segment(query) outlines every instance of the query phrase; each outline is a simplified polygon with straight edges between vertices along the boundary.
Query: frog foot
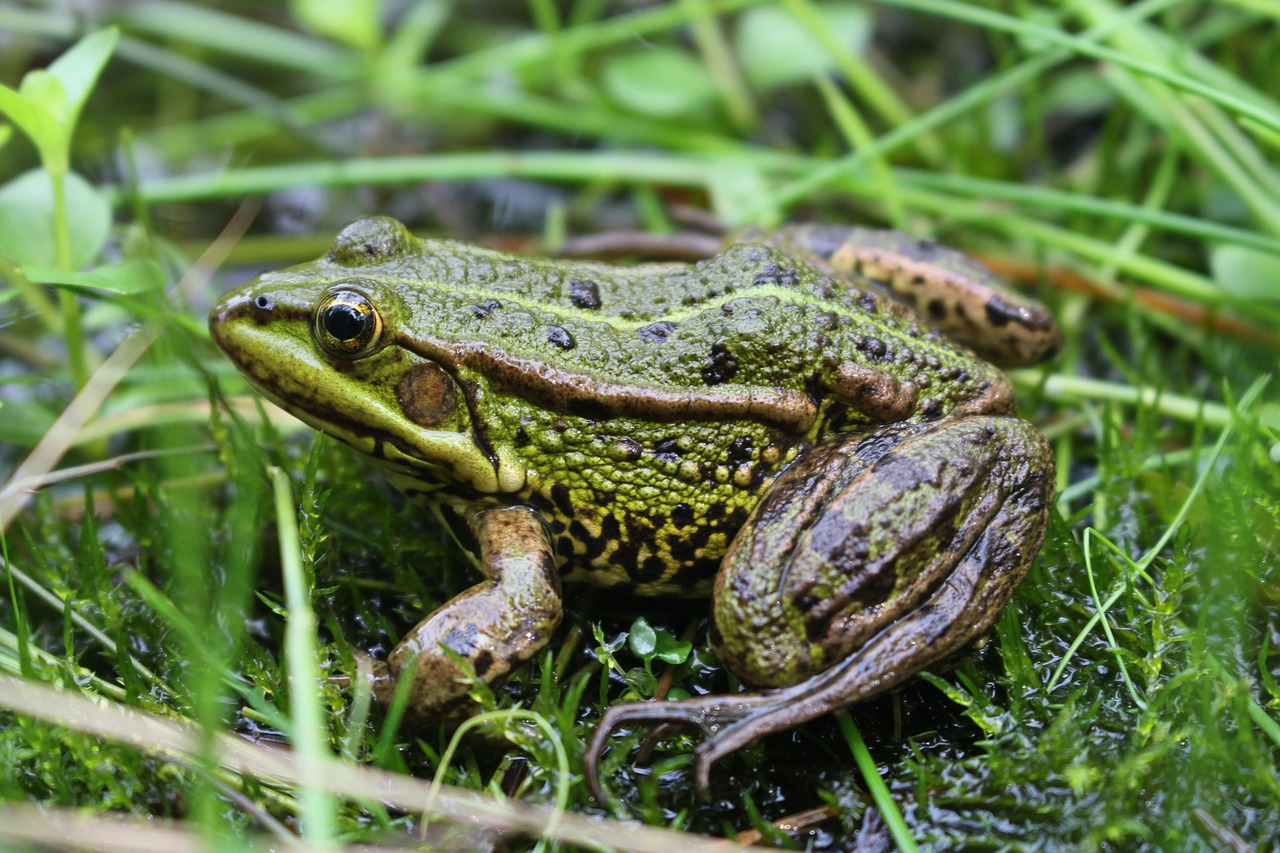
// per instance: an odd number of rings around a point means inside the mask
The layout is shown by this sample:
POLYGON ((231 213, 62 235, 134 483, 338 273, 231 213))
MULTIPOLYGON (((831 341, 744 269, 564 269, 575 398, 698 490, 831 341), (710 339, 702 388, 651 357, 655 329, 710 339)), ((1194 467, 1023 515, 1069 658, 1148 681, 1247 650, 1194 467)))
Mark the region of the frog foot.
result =
POLYGON ((655 724, 659 727, 646 742, 653 742, 682 727, 693 726, 701 730, 707 739, 696 749, 696 784, 699 795, 705 799, 709 789, 710 768, 718 759, 768 733, 787 728, 787 723, 769 724, 767 719, 785 708, 772 694, 789 692, 784 690, 760 694, 744 694, 738 697, 710 696, 670 702, 636 702, 611 707, 604 714, 584 754, 583 761, 585 782, 596 801, 603 804, 607 801, 599 775, 599 762, 609 736, 618 728, 643 723, 655 724), (757 721, 766 727, 757 731, 757 721))
POLYGON ((952 573, 922 604, 883 629, 858 650, 832 667, 794 685, 731 696, 710 696, 675 701, 630 703, 611 707, 604 715, 585 751, 583 761, 585 781, 599 804, 607 802, 599 776, 599 761, 611 733, 620 727, 644 723, 667 727, 695 726, 706 738, 696 751, 695 782, 700 797, 707 797, 711 766, 721 758, 772 733, 787 730, 805 722, 873 698, 902 685, 925 667, 946 665, 988 629, 994 617, 961 626, 954 619, 954 613, 978 609, 989 598, 1007 599, 1017 578, 984 570, 991 562, 992 552, 1004 546, 997 527, 983 532, 952 573))

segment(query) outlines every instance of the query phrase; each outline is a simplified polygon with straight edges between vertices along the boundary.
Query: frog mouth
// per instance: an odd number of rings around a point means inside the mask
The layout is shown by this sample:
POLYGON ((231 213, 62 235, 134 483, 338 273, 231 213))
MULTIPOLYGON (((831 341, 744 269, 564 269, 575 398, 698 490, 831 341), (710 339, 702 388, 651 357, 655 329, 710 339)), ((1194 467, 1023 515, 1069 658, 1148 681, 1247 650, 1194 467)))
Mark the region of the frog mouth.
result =
POLYGON ((296 394, 283 394, 266 386, 253 374, 246 372, 244 376, 251 388, 280 409, 308 426, 352 448, 386 473, 401 491, 413 490, 421 494, 456 487, 461 482, 481 487, 446 458, 431 456, 419 450, 417 445, 389 432, 345 416, 331 407, 321 406, 314 397, 296 394))

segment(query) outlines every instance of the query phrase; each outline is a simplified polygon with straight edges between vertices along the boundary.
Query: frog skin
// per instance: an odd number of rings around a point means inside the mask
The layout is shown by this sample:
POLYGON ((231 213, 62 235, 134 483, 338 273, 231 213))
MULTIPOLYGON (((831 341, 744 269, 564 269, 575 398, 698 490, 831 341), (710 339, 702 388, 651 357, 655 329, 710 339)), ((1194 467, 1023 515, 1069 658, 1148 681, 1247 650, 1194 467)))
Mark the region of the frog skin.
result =
POLYGON ((483 580, 430 614, 373 670, 373 693, 384 704, 407 677, 412 715, 423 721, 458 719, 473 711, 473 678, 497 685, 547 644, 562 618, 562 581, 583 582, 657 598, 711 595, 713 649, 752 692, 679 701, 621 704, 606 712, 585 755, 586 780, 601 799, 597 767, 610 731, 634 723, 691 724, 703 728, 695 779, 705 792, 711 763, 746 743, 891 690, 924 668, 945 664, 990 628, 1041 546, 1053 493, 1054 457, 1039 431, 1016 416, 1012 387, 993 359, 1008 365, 1041 361, 1057 349, 1057 330, 1040 307, 1001 287, 981 265, 952 250, 892 232, 800 226, 754 235, 697 264, 616 265, 527 258, 447 240, 419 240, 392 218, 370 217, 350 223, 319 260, 265 274, 224 298, 210 313, 212 337, 257 390, 299 418, 367 455, 403 493, 438 512, 476 559, 483 580))

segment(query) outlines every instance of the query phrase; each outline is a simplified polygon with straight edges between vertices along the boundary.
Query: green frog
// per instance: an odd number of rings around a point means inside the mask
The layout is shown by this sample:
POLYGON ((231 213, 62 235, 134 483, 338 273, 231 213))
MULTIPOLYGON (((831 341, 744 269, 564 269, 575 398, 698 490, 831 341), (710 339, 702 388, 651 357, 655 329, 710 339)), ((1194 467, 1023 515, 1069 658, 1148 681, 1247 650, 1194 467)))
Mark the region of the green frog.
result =
POLYGON ((1041 307, 1006 289, 981 265, 956 251, 898 233, 843 227, 798 226, 747 235, 703 262, 630 265, 528 258, 448 240, 420 240, 394 219, 372 216, 349 223, 319 260, 265 274, 223 298, 210 313, 212 337, 256 389, 295 416, 366 455, 400 491, 438 512, 475 559, 483 579, 429 615, 373 670, 373 691, 385 704, 402 678, 411 680, 410 708, 419 720, 458 719, 472 710, 472 678, 496 685, 545 647, 562 619, 562 581, 587 583, 656 598, 711 596, 714 651, 751 693, 614 706, 605 714, 585 755, 586 778, 599 799, 598 762, 611 731, 630 723, 691 724, 707 734, 697 753, 696 784, 705 791, 712 762, 746 743, 891 690, 922 669, 950 661, 991 626, 1041 546, 1053 492, 1054 458, 1041 433, 1016 415, 1012 385, 996 366, 1037 363, 1056 351, 1059 331, 1041 307))

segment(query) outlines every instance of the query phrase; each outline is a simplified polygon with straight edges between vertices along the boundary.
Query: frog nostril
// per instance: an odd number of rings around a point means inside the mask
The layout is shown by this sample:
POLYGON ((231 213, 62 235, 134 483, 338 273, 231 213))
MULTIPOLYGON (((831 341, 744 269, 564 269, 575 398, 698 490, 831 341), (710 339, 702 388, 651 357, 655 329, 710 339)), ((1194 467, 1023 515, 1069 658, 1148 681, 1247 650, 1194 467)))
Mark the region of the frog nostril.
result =
POLYGON ((264 294, 254 297, 253 304, 256 309, 261 312, 271 312, 275 306, 274 300, 269 296, 264 294))

